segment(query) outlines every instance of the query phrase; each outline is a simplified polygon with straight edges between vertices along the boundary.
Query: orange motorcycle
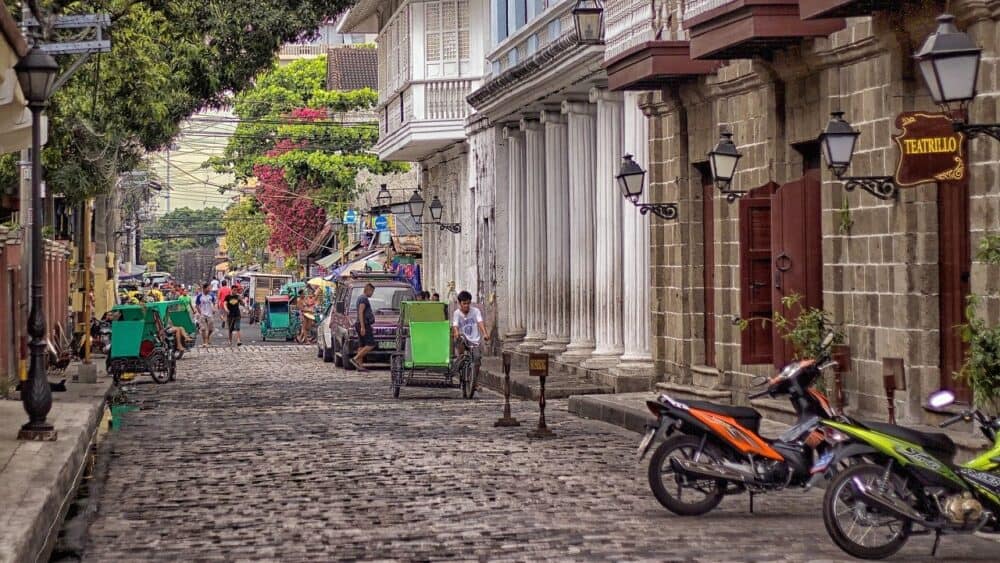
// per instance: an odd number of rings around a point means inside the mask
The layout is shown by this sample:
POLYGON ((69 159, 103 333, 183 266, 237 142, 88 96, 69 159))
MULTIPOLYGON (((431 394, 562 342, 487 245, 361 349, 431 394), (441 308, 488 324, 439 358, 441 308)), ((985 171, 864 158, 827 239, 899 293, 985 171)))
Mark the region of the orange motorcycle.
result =
POLYGON ((843 419, 822 393, 813 387, 825 369, 835 364, 830 359, 829 350, 833 338, 831 334, 824 341, 822 357, 793 362, 772 378, 760 378, 765 390, 750 395, 751 399, 767 395, 788 397, 797 412, 797 422, 777 439, 764 438, 759 433, 761 414, 753 408, 723 405, 700 401, 679 401, 663 393, 656 401, 647 401, 647 406, 657 419, 649 425, 638 449, 640 462, 658 437, 663 439, 650 458, 648 477, 653 493, 661 504, 675 514, 686 516, 701 515, 714 509, 726 495, 750 493, 750 512, 753 512, 753 494, 779 490, 792 486, 807 487, 815 467, 824 467, 837 437, 827 437, 820 420, 843 419))

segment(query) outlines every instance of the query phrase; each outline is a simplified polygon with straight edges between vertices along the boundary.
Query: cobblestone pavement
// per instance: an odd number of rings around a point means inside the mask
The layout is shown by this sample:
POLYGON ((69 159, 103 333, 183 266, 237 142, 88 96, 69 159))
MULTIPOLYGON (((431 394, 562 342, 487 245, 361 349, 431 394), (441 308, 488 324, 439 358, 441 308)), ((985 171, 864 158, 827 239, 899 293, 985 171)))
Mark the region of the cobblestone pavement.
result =
MULTIPOLYGON (((182 361, 178 382, 166 385, 138 384, 132 395, 145 409, 128 415, 125 427, 105 440, 100 454, 111 464, 86 541, 85 559, 96 561, 165 559, 396 560, 489 560, 826 561, 846 559, 826 536, 819 513, 819 494, 795 492, 758 498, 755 515, 748 514, 746 498, 728 498, 715 513, 699 518, 677 518, 661 508, 648 490, 644 467, 635 462, 636 435, 603 423, 578 419, 567 413, 565 401, 550 401, 547 418, 559 438, 538 443, 524 436, 529 422, 536 421, 537 405, 518 402, 513 409, 524 427, 498 430, 491 425, 501 411, 501 400, 490 393, 466 402, 457 390, 403 388, 401 400, 392 400, 386 372, 348 373, 321 362, 309 346, 244 347, 240 350, 214 349, 194 353, 182 361)), ((944 538, 939 557, 965 561, 998 559, 998 544, 965 536, 944 538)), ((929 560, 930 538, 913 538, 896 561, 929 560)))

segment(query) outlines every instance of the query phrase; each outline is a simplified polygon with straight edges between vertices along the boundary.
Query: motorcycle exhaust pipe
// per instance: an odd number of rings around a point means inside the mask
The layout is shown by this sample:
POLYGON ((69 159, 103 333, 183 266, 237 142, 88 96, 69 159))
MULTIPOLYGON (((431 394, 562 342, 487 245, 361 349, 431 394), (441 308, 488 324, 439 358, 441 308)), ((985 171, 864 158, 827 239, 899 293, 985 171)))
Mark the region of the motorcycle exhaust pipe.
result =
POLYGON ((671 465, 675 472, 681 473, 693 478, 704 479, 712 479, 729 481, 744 484, 756 484, 756 480, 750 475, 727 467, 687 460, 680 460, 676 458, 670 458, 671 465))
POLYGON ((867 502, 873 505, 879 509, 889 513, 897 517, 913 521, 928 528, 935 528, 941 526, 936 526, 932 523, 925 520, 923 516, 914 510, 913 508, 899 500, 888 496, 862 483, 856 476, 852 481, 852 486, 857 494, 867 502))

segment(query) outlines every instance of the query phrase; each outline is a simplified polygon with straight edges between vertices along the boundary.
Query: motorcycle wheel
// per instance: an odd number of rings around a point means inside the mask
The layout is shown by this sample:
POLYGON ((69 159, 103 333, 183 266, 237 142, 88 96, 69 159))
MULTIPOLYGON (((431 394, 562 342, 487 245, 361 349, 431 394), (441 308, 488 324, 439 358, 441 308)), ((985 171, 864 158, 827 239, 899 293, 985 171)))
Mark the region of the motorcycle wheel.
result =
MULTIPOLYGON (((879 513, 859 498, 853 484, 857 481, 868 487, 882 487, 885 468, 871 463, 859 463, 839 473, 827 488, 823 501, 823 516, 825 527, 832 540, 845 552, 855 557, 865 559, 882 559, 897 553, 907 541, 912 529, 912 521, 879 513)), ((900 479, 893 473, 886 484, 890 494, 905 502, 911 496, 900 479)))
MULTIPOLYGON (((724 495, 725 482, 707 480, 681 485, 681 476, 675 474, 669 459, 677 456, 694 461, 702 439, 690 435, 678 434, 663 441, 657 448, 651 457, 648 469, 648 480, 655 497, 666 508, 679 516, 697 516, 710 512, 720 503, 724 495), (685 492, 689 492, 689 498, 683 498, 685 492)), ((706 443, 698 460, 707 458, 714 462, 720 462, 723 456, 714 445, 706 443)))

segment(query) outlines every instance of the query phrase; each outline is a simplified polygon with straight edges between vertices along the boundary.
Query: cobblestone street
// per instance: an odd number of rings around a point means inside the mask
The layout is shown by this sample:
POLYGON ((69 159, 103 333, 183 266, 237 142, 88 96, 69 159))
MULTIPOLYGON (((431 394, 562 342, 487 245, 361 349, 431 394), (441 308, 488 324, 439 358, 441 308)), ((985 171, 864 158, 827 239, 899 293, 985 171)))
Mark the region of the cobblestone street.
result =
MULTIPOLYGON (((194 352, 181 361, 178 381, 169 385, 138 384, 130 395, 144 410, 129 414, 122 429, 109 435, 98 454, 110 463, 84 547, 86 560, 207 559, 355 560, 359 559, 574 560, 830 561, 846 559, 823 531, 818 493, 794 492, 757 499, 756 514, 748 515, 746 497, 728 498, 714 514, 700 518, 677 518, 659 506, 646 485, 645 466, 635 463, 636 435, 615 427, 570 416, 564 400, 549 402, 549 422, 558 439, 532 442, 524 434, 537 419, 537 405, 521 402, 513 406, 521 428, 496 429, 492 424, 501 412, 501 399, 483 391, 473 402, 462 400, 458 390, 403 388, 400 400, 392 400, 386 372, 346 373, 316 359, 314 346, 245 346, 239 350, 216 348, 194 352)), ((964 561, 997 561, 998 545, 966 536, 943 538, 938 557, 964 561)), ((930 537, 913 538, 895 561, 930 560, 930 537)))

